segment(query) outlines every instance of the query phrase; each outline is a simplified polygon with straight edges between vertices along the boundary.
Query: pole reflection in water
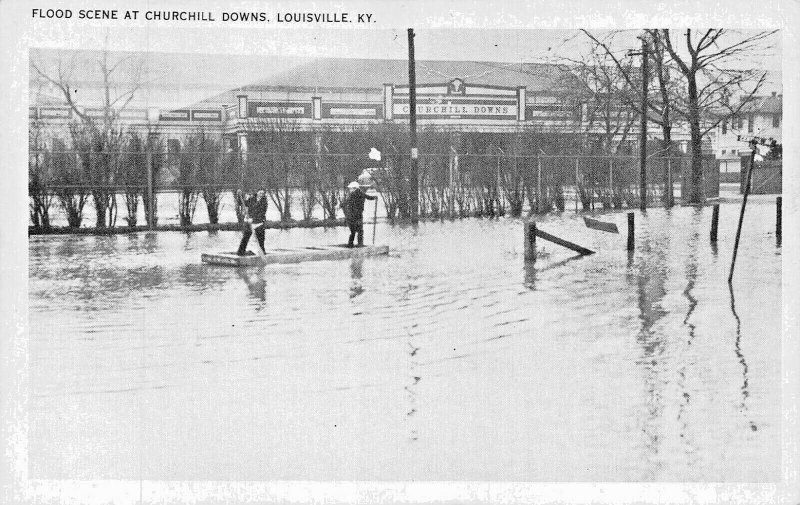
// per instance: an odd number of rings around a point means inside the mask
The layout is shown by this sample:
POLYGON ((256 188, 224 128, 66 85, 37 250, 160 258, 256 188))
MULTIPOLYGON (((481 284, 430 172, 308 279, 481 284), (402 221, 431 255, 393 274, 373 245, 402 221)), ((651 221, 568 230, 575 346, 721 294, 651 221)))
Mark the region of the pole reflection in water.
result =
POLYGON ((541 273, 546 271, 563 267, 574 261, 587 258, 587 256, 580 255, 576 255, 550 264, 546 264, 537 268, 536 262, 532 261, 525 261, 523 266, 524 274, 524 286, 531 291, 536 291, 536 287, 537 273, 541 273))
POLYGON ((742 400, 741 398, 740 410, 745 417, 749 426, 752 431, 757 431, 757 426, 750 417, 747 405, 747 400, 749 396, 748 383, 748 366, 744 356, 741 350, 741 320, 736 311, 735 304, 735 297, 732 283, 729 283, 730 303, 730 308, 736 323, 735 342, 734 351, 740 364, 742 365, 742 376, 743 380, 741 388, 742 400))
MULTIPOLYGON (((696 360, 689 360, 692 352, 691 347, 696 336, 697 327, 691 319, 699 302, 693 294, 697 280, 698 263, 697 256, 697 250, 699 234, 696 230, 687 243, 689 251, 685 267, 685 272, 687 284, 681 295, 688 301, 687 311, 682 323, 688 330, 688 336, 686 340, 686 347, 682 361, 683 365, 678 371, 677 383, 680 394, 678 410, 678 420, 680 424, 680 439, 684 454, 687 458, 686 464, 689 469, 696 461, 697 448, 693 440, 686 416, 692 394, 687 389, 687 362, 694 367, 696 360)), ((697 212, 694 217, 699 218, 697 212)))
MULTIPOLYGON (((662 429, 665 400, 664 386, 669 383, 669 377, 664 376, 666 367, 665 346, 665 334, 654 331, 654 327, 668 312, 662 308, 661 303, 665 295, 666 270, 665 259, 669 248, 668 237, 662 236, 663 243, 651 244, 648 239, 641 247, 641 257, 637 268, 628 269, 629 280, 635 280, 637 291, 637 304, 639 311, 640 328, 636 339, 641 349, 641 354, 636 363, 643 368, 645 375, 645 416, 642 420, 642 430, 644 434, 644 456, 646 463, 643 467, 646 473, 645 480, 656 480, 664 465, 660 453, 663 436, 662 429)), ((634 261, 629 253, 629 264, 634 261)))
POLYGON ((419 363, 417 355, 421 348, 417 346, 412 342, 413 336, 409 330, 408 352, 409 358, 409 383, 404 386, 409 404, 409 409, 406 415, 407 420, 411 423, 409 439, 412 443, 419 439, 419 435, 415 420, 417 412, 417 404, 416 400, 417 394, 416 388, 421 380, 421 376, 417 370, 419 363))
MULTIPOLYGON (((245 267, 235 267, 236 273, 245 283, 251 297, 262 302, 266 302, 266 281, 264 278, 264 267, 260 265, 257 269, 253 269, 245 267)), ((263 308, 263 304, 257 304, 254 310, 259 311, 263 308)))

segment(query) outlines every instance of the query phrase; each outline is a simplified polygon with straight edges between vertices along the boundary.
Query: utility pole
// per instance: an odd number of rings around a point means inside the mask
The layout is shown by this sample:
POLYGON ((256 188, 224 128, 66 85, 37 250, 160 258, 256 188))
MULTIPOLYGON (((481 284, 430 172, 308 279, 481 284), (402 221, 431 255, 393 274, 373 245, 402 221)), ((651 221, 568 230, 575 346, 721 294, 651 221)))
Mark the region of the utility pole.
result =
POLYGON ((411 196, 411 219, 414 224, 418 223, 419 217, 418 158, 416 123, 416 88, 415 67, 414 44, 414 32, 412 28, 408 28, 408 35, 409 67, 409 106, 410 128, 411 160, 410 188, 411 196))
POLYGON ((642 79, 642 90, 640 146, 640 210, 645 211, 647 207, 647 172, 646 168, 647 158, 647 120, 648 98, 648 82, 649 78, 648 73, 648 44, 645 36, 642 34, 642 63, 641 67, 642 79))
POLYGON ((647 172, 646 168, 647 158, 647 117, 649 73, 648 64, 649 56, 648 58, 649 49, 645 33, 640 36, 642 44, 642 48, 640 52, 628 51, 627 56, 642 56, 641 73, 642 81, 641 102, 640 150, 640 210, 645 211, 647 206, 646 200, 647 194, 647 172))

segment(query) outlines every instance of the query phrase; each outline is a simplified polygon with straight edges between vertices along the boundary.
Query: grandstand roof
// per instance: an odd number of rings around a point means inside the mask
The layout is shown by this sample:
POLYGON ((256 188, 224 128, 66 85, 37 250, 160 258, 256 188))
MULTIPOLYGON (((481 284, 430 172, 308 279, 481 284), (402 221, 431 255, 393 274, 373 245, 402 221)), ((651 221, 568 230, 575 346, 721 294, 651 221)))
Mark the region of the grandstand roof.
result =
MULTIPOLYGON (((229 104, 236 103, 236 94, 290 88, 300 90, 334 89, 359 91, 380 90, 385 83, 404 84, 408 82, 408 61, 399 59, 371 59, 325 58, 312 61, 270 76, 260 81, 240 87, 207 99, 202 103, 229 104)), ((576 89, 581 86, 568 68, 561 65, 534 63, 514 63, 428 60, 415 62, 417 84, 444 83, 456 78, 462 79, 468 84, 479 84, 510 87, 525 86, 528 92, 541 92, 556 93, 563 89, 576 89)))

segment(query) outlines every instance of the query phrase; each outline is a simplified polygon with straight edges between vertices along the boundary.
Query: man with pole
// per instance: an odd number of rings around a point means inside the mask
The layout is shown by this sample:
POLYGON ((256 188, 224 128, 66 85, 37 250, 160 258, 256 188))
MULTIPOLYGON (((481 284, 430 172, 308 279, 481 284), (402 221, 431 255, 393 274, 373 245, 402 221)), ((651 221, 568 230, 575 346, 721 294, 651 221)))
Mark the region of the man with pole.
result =
MULTIPOLYGON (((348 186, 349 193, 343 205, 345 214, 345 219, 350 231, 347 247, 354 248, 354 240, 357 235, 357 246, 363 247, 363 215, 365 200, 377 200, 377 196, 368 195, 358 181, 353 181, 348 186)), ((367 171, 367 176, 371 182, 371 177, 367 171)), ((365 185, 365 189, 371 187, 365 185)), ((364 179, 360 176, 359 178, 364 179)))
POLYGON ((377 196, 368 195, 361 187, 357 181, 353 181, 348 186, 349 193, 344 203, 345 217, 350 233, 347 246, 351 248, 354 247, 354 240, 357 235, 357 246, 363 247, 363 213, 365 200, 377 200, 377 196))
MULTIPOLYGON (((247 196, 242 203, 245 213, 243 235, 236 255, 242 256, 246 255, 247 246, 254 230, 258 244, 257 252, 261 255, 265 255, 265 217, 268 205, 265 190, 262 189, 257 191, 256 195, 247 196)), ((241 202, 242 195, 240 190, 237 195, 241 202)))

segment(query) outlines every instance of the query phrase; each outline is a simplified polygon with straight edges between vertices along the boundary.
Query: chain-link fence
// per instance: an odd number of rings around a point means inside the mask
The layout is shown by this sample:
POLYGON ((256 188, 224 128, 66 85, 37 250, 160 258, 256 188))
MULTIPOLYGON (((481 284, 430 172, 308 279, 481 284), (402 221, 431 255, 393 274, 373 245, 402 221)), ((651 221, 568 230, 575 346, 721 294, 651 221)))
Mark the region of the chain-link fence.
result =
MULTIPOLYGON (((29 184, 31 226, 38 228, 50 228, 53 209, 63 212, 68 227, 81 227, 86 206, 93 208, 96 228, 115 226, 120 216, 130 228, 138 225, 143 206, 146 224, 157 224, 156 200, 161 193, 175 194, 180 225, 192 225, 197 206, 203 203, 209 223, 218 223, 223 199, 234 201, 237 219, 243 216, 237 193, 265 189, 280 221, 321 219, 331 220, 341 216, 340 206, 346 193, 346 185, 367 168, 371 168, 387 219, 410 217, 411 158, 407 155, 385 153, 382 162, 372 161, 364 154, 320 152, 308 153, 226 151, 215 145, 213 150, 198 150, 190 144, 180 152, 171 152, 160 145, 140 143, 115 151, 44 149, 30 151, 29 184)), ((640 195, 640 158, 619 156, 546 156, 494 154, 450 154, 421 154, 418 163, 420 217, 459 218, 474 216, 518 216, 528 213, 546 213, 551 211, 638 208, 640 195)), ((689 158, 649 158, 646 169, 648 206, 671 204, 689 170, 689 158)))

